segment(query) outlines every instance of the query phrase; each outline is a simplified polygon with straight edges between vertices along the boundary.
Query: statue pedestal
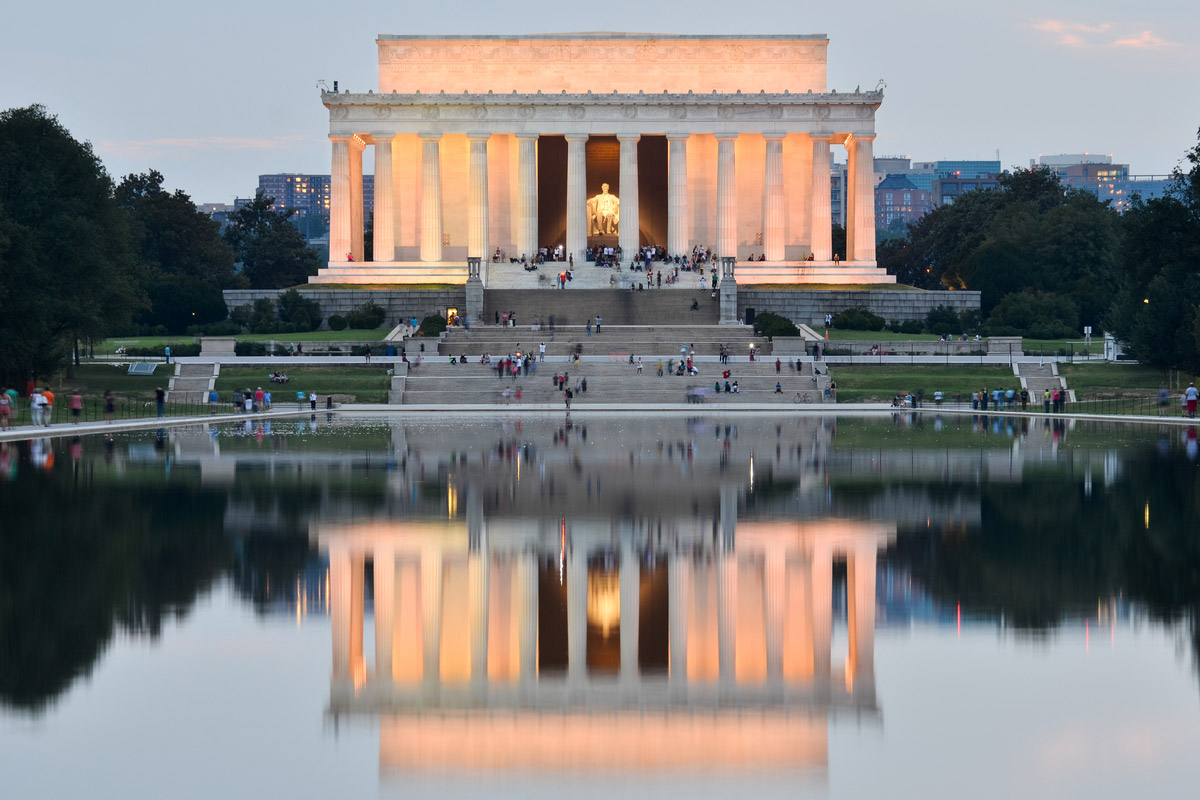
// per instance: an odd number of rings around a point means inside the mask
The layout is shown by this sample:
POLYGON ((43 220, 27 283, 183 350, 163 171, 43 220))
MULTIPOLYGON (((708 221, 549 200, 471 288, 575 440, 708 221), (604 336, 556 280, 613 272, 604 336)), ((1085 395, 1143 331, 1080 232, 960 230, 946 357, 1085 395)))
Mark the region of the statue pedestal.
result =
POLYGON ((472 277, 467 280, 465 287, 466 293, 466 319, 473 323, 481 319, 484 306, 484 283, 479 277, 472 277))
POLYGON ((611 235, 589 235, 586 240, 588 249, 598 247, 611 247, 615 249, 619 246, 619 237, 616 233, 611 235))
POLYGON ((719 286, 720 325, 736 325, 741 324, 737 314, 737 284, 735 280, 727 279, 719 286))

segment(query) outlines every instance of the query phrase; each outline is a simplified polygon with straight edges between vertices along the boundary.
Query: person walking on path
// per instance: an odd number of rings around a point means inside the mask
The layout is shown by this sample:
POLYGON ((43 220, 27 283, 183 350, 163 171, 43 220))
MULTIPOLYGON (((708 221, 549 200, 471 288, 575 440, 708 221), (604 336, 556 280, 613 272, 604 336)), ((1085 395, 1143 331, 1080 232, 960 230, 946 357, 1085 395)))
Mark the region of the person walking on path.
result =
POLYGON ((155 397, 157 417, 161 418, 164 416, 165 406, 165 400, 166 394, 164 390, 161 386, 157 386, 155 392, 155 397))
POLYGON ((77 389, 72 395, 70 399, 70 407, 72 415, 73 424, 79 424, 80 419, 83 407, 83 398, 77 389))
POLYGON ((113 392, 110 390, 106 390, 104 394, 104 413, 107 423, 111 424, 113 421, 115 413, 115 398, 113 392))
POLYGON ((30 396, 31 424, 36 427, 42 425, 42 417, 43 397, 40 389, 35 387, 34 391, 30 396))
POLYGON ((318 398, 316 392, 310 392, 309 396, 310 406, 310 411, 316 411, 317 407, 317 400, 318 398))
POLYGON ((779 374, 781 371, 781 360, 777 357, 775 364, 776 373, 779 374))
POLYGON ((1185 396, 1187 404, 1188 418, 1195 418, 1196 414, 1198 399, 1200 399, 1200 394, 1194 382, 1191 382, 1185 392, 1185 396))
POLYGON ((369 344, 365 346, 364 351, 365 363, 370 364, 371 362, 371 358, 372 352, 369 344))
POLYGON ((170 364, 171 362, 171 349, 169 345, 164 347, 165 363, 170 364))
POLYGON ((637 360, 636 370, 636 374, 640 376, 643 370, 643 362, 642 357, 639 356, 637 360))
POLYGON ((8 393, 7 388, 0 392, 0 430, 9 430, 13 406, 11 397, 8 393))
POLYGON ((52 421, 55 398, 53 393, 48 386, 42 393, 43 399, 43 423, 44 427, 50 427, 52 421))

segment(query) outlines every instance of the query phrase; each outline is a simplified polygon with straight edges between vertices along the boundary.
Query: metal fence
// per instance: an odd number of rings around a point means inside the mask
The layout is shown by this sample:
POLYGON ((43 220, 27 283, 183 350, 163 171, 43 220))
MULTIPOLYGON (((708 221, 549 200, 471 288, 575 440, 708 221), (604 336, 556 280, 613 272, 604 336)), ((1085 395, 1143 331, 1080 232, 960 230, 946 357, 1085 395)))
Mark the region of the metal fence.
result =
MULTIPOLYGON (((205 401, 167 400, 163 405, 162 417, 207 416, 217 414, 244 413, 241 396, 224 395, 216 405, 205 401)), ((48 421, 51 426, 69 425, 79 422, 97 422, 106 420, 103 398, 85 398, 79 416, 75 415, 69 405, 69 398, 60 398, 53 407, 48 421)), ((115 422, 130 420, 149 419, 159 416, 156 401, 141 398, 115 397, 112 418, 115 422)), ((32 411, 26 398, 22 398, 18 401, 16 413, 10 416, 10 423, 14 426, 33 425, 32 411)), ((303 403, 291 398, 287 399, 279 398, 272 405, 273 410, 292 410, 307 407, 308 400, 303 403)), ((41 424, 46 424, 44 417, 41 424)))

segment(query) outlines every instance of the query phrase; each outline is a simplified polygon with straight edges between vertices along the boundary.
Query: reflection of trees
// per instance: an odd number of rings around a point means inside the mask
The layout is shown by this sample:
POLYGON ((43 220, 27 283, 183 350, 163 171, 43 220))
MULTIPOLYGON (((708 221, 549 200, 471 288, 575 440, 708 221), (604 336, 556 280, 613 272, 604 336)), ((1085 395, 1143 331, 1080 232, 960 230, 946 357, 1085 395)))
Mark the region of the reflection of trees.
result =
POLYGON ((1146 452, 1124 461, 1122 479, 1108 488, 1097 478, 1088 496, 1082 475, 1027 470, 1021 484, 990 483, 963 491, 978 492, 982 506, 981 529, 930 535, 924 527, 902 531, 888 557, 907 567, 938 601, 949 604, 960 603, 964 611, 991 616, 1002 614, 1009 624, 1033 631, 1049 630, 1070 614, 1089 614, 1101 599, 1120 596, 1144 609, 1152 618, 1167 624, 1187 622, 1197 663, 1200 668, 1200 538, 1195 535, 1200 473, 1179 454, 1162 455, 1146 452))
POLYGON ((76 678, 88 674, 117 629, 157 637, 166 618, 184 616, 200 593, 212 585, 230 559, 230 549, 222 531, 225 497, 174 484, 72 487, 64 475, 33 475, 14 484, 0 484, 0 508, 4 508, 4 532, 0 539, 0 704, 37 711, 66 690, 76 678))

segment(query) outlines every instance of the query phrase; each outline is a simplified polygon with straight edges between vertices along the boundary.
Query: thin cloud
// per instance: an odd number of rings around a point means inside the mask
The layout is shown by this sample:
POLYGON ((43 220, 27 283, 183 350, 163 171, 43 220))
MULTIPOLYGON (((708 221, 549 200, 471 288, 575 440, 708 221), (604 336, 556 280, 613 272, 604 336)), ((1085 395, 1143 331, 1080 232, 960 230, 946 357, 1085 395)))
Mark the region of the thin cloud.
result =
POLYGON ((264 150, 299 150, 301 145, 309 142, 310 137, 289 136, 263 138, 241 137, 203 137, 161 138, 145 140, 114 140, 100 141, 98 149, 120 156, 134 158, 161 155, 167 153, 182 155, 205 152, 237 150, 247 151, 264 150))
POLYGON ((1137 34, 1127 31, 1116 31, 1112 23, 1098 23, 1094 24, 1062 19, 1046 19, 1030 23, 1034 31, 1050 36, 1057 45, 1072 48, 1131 48, 1150 49, 1171 47, 1176 44, 1156 35, 1150 30, 1145 30, 1137 34))

